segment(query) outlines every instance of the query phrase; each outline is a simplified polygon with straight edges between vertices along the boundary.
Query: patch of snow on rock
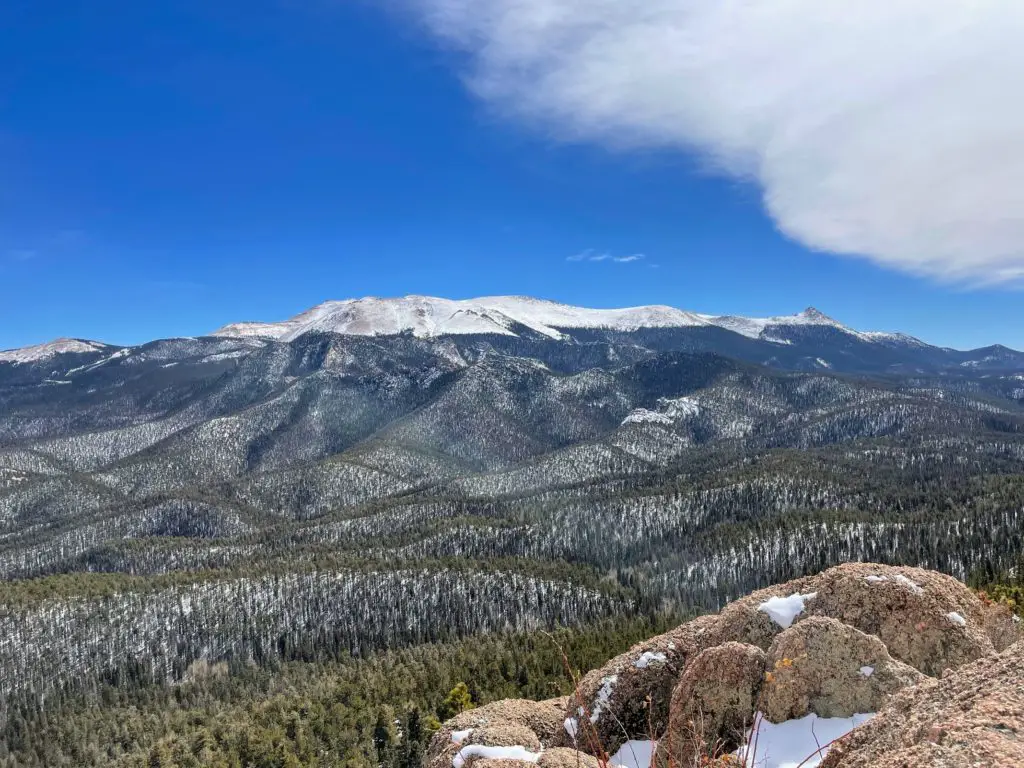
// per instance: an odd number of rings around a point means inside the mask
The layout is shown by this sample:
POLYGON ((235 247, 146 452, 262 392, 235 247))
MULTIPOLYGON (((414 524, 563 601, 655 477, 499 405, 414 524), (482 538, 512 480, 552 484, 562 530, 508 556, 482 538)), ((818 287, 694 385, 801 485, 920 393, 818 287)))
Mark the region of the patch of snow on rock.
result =
POLYGON ((660 652, 656 653, 649 651, 645 651, 634 663, 634 667, 640 669, 644 669, 653 663, 664 663, 667 659, 665 654, 660 652))
POLYGON ((772 723, 760 715, 756 718, 757 725, 756 732, 749 735, 746 744, 734 753, 742 762, 743 768, 813 768, 820 765, 828 751, 828 745, 872 718, 874 713, 856 714, 849 718, 821 718, 812 713, 804 717, 777 724, 772 723), (756 744, 756 754, 752 751, 756 744))
POLYGON ((865 576, 865 581, 872 583, 878 583, 888 581, 888 576, 871 575, 865 576))
POLYGON ((672 425, 673 421, 669 416, 642 408, 633 410, 622 422, 623 425, 638 423, 651 423, 665 425, 672 425))
POLYGON ((699 415, 700 411, 700 407, 699 403, 696 399, 689 397, 682 397, 678 398, 664 399, 659 400, 659 404, 664 408, 667 414, 674 419, 690 417, 699 415))
POLYGON ((451 740, 455 743, 460 744, 464 741, 469 737, 473 730, 474 729, 465 729, 467 730, 455 731, 451 732, 451 740))
POLYGON ((617 674, 602 679, 602 685, 597 694, 590 717, 591 723, 597 723, 601 713, 604 709, 608 707, 614 686, 618 678, 617 674))
POLYGON ((874 667, 870 666, 861 666, 860 669, 860 674, 865 677, 871 677, 874 672, 874 667))
POLYGON ((906 587, 915 594, 920 595, 924 593, 923 588, 907 577, 901 574, 897 574, 894 579, 901 584, 906 587))
POLYGON ((960 614, 956 612, 951 612, 946 614, 947 618, 954 623, 962 626, 966 626, 966 619, 960 614))
POLYGON ((635 409, 623 420, 622 425, 633 423, 653 423, 670 426, 678 420, 698 416, 701 409, 698 401, 690 397, 681 397, 679 398, 662 398, 658 400, 659 411, 654 411, 642 408, 635 409))
POLYGON ((623 744, 617 752, 609 759, 609 765, 613 768, 650 768, 657 746, 657 741, 641 740, 630 740, 623 744))
POLYGON ((805 602, 816 597, 817 592, 805 594, 794 594, 788 597, 773 597, 758 606, 758 610, 767 614, 776 624, 785 629, 789 628, 797 616, 805 610, 805 602))
POLYGON ((518 760, 535 763, 539 760, 541 753, 534 753, 521 746, 511 746, 507 747, 476 745, 467 745, 461 749, 452 761, 453 768, 462 768, 469 757, 477 757, 485 759, 504 760, 518 760))

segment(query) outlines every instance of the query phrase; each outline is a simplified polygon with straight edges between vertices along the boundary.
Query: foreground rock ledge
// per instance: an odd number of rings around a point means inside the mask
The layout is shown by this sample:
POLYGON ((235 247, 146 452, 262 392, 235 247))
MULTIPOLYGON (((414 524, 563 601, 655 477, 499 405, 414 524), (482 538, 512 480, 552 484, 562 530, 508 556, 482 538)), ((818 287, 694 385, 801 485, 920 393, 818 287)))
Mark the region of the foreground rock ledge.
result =
POLYGON ((512 762, 479 747, 522 747, 538 765, 595 765, 630 740, 661 739, 659 758, 683 765, 733 749, 759 711, 774 723, 811 714, 826 718, 852 715, 856 711, 879 711, 879 716, 831 749, 828 766, 886 766, 947 765, 1024 766, 1024 692, 1024 659, 1019 628, 1007 608, 987 603, 955 578, 917 568, 852 563, 756 592, 727 606, 720 614, 701 617, 640 644, 584 676, 574 696, 545 702, 504 701, 468 712, 446 723, 432 741, 424 762, 430 768, 499 764, 513 768, 512 762), (983 672, 985 685, 979 688, 964 677, 983 672), (921 717, 907 716, 917 707, 921 717))
POLYGON ((1024 766, 1024 642, 1019 642, 994 658, 987 658, 960 668, 939 680, 930 680, 895 694, 872 721, 857 729, 831 751, 822 764, 823 768, 902 768, 914 766, 929 766, 933 768, 958 768, 965 766, 1012 768, 1024 766))

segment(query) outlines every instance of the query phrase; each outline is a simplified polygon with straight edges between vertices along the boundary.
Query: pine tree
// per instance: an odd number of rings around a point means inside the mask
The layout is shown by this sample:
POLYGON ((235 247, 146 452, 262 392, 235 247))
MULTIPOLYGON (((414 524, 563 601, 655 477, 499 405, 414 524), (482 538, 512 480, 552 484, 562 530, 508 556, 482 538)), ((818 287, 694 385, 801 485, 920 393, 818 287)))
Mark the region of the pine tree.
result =
POLYGON ((447 720, 463 712, 474 708, 473 700, 466 682, 459 682, 450 691, 441 705, 438 709, 438 715, 441 720, 447 720))

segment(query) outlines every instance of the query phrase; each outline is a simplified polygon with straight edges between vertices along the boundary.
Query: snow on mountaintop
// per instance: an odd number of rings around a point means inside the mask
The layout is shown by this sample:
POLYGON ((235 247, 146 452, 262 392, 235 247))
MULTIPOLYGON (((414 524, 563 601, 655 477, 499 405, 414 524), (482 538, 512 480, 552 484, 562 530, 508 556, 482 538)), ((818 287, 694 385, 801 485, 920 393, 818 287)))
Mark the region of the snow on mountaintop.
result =
POLYGON ((0 362, 8 362, 16 364, 23 364, 45 360, 60 354, 71 353, 84 353, 102 351, 109 346, 98 342, 66 338, 60 338, 51 342, 17 349, 0 351, 0 362))
POLYGON ((225 326, 213 334, 219 336, 259 336, 289 341, 312 330, 357 335, 391 335, 410 330, 416 337, 433 337, 445 335, 482 334, 516 335, 515 326, 521 326, 551 338, 563 338, 558 328, 607 328, 626 331, 656 327, 680 327, 710 324, 703 316, 664 306, 654 306, 604 310, 580 308, 527 297, 490 297, 460 301, 420 296, 409 296, 395 299, 370 298, 325 302, 289 320, 278 323, 242 323, 225 326))
POLYGON ((799 325, 832 327, 865 340, 895 340, 895 335, 865 334, 852 330, 812 308, 795 315, 766 318, 752 318, 700 314, 666 306, 644 306, 620 309, 588 309, 528 297, 506 296, 459 300, 407 295, 403 298, 368 298, 326 302, 283 322, 273 323, 246 322, 228 325, 214 332, 215 336, 242 337, 253 336, 289 341, 311 331, 331 332, 365 336, 392 335, 405 332, 424 338, 448 335, 481 334, 518 335, 516 328, 525 328, 549 338, 562 338, 561 329, 605 329, 632 331, 646 328, 719 327, 752 338, 789 344, 786 340, 772 338, 770 331, 773 327, 799 325))
POLYGON ((709 322, 748 337, 756 339, 773 340, 765 337, 765 332, 773 326, 821 326, 832 327, 856 335, 861 335, 812 307, 810 307, 795 315, 764 318, 751 318, 735 316, 708 317, 709 322))

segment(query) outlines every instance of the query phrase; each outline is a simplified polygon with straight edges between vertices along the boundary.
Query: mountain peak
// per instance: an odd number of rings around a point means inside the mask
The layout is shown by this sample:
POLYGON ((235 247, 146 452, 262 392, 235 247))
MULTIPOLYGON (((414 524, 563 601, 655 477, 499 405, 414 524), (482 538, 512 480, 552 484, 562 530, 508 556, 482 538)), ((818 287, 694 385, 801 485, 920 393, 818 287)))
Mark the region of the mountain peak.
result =
POLYGON ((837 322, 813 306, 810 306, 798 314, 809 321, 836 323, 837 322))
POLYGON ((0 362, 7 362, 17 364, 36 362, 50 358, 60 354, 73 353, 86 353, 100 351, 110 346, 102 343, 93 341, 62 337, 46 343, 14 349, 0 351, 0 362))

